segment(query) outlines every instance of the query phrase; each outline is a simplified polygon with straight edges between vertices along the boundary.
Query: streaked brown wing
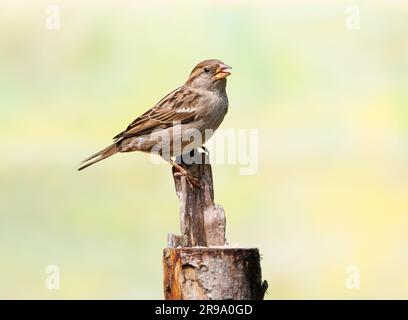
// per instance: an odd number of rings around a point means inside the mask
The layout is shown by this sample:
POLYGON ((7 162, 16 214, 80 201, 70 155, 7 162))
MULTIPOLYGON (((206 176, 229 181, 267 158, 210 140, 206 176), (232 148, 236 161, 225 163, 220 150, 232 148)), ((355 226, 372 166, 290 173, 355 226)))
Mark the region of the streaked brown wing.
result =
POLYGON ((172 126, 174 122, 185 123, 194 120, 197 115, 197 103, 199 99, 199 94, 184 87, 180 87, 166 96, 161 100, 151 109, 136 119, 128 126, 126 130, 114 137, 115 140, 122 138, 126 138, 150 133, 155 130, 160 129, 164 129, 172 126))

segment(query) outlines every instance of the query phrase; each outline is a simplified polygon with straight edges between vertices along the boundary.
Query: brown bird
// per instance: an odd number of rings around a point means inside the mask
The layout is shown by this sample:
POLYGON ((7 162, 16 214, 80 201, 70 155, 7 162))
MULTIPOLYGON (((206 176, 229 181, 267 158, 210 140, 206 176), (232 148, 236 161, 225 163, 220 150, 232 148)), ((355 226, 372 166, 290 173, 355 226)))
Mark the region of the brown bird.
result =
POLYGON ((196 186, 200 186, 200 182, 172 158, 187 154, 195 148, 202 146, 219 126, 228 110, 228 100, 226 92, 226 79, 231 73, 231 67, 215 59, 201 61, 192 71, 185 84, 168 94, 153 107, 135 120, 122 132, 115 136, 113 144, 84 160, 78 171, 115 154, 119 152, 140 151, 157 153, 172 165, 181 174, 185 176, 189 182, 196 186), (191 136, 196 138, 191 141, 191 136))

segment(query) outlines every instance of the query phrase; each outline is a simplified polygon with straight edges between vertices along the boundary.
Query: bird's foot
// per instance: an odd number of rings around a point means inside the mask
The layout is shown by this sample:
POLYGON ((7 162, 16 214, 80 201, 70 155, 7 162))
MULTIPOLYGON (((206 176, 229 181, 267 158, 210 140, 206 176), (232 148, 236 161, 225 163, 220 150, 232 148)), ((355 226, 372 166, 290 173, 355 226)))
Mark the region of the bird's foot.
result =
POLYGON ((173 175, 177 177, 184 176, 191 187, 202 188, 202 185, 200 181, 185 169, 180 166, 174 166, 177 171, 176 172, 175 171, 173 175))
POLYGON ((189 173, 186 177, 187 182, 189 183, 191 187, 202 188, 202 186, 201 182, 197 178, 190 174, 189 173))
POLYGON ((207 148, 203 145, 204 146, 199 147, 199 150, 200 148, 203 152, 204 153, 207 155, 209 155, 209 152, 207 148))

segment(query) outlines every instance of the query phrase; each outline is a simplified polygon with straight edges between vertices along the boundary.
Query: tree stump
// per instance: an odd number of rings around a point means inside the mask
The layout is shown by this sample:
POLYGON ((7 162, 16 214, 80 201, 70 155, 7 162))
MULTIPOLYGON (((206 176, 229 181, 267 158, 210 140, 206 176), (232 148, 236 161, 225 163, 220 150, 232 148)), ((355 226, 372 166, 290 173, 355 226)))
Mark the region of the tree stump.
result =
POLYGON ((226 222, 223 206, 214 204, 214 196, 212 174, 208 153, 200 153, 194 149, 195 161, 191 164, 184 164, 181 159, 177 159, 192 175, 200 180, 203 188, 198 188, 190 185, 184 176, 176 176, 173 168, 173 174, 176 191, 180 204, 181 237, 169 233, 168 238, 168 247, 163 250, 164 283, 164 295, 166 300, 219 300, 223 299, 246 300, 258 300, 263 299, 267 286, 266 280, 262 283, 259 251, 255 248, 229 248, 225 238, 226 222))

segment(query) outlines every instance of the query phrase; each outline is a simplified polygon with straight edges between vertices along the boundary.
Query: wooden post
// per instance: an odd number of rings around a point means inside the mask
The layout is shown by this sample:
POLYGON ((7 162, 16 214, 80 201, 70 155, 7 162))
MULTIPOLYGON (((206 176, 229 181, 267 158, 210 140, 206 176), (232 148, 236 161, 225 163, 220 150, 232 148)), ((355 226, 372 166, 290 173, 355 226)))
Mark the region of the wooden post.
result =
POLYGON ((214 204, 214 196, 212 174, 208 153, 200 153, 196 149, 193 154, 201 160, 189 165, 182 164, 193 175, 200 180, 203 188, 198 188, 189 184, 185 177, 173 174, 176 191, 180 204, 181 237, 169 233, 168 238, 168 247, 163 250, 164 283, 164 294, 166 300, 218 300, 223 299, 246 300, 263 299, 267 286, 266 281, 262 282, 261 277, 260 256, 257 248, 232 248, 228 246, 225 236, 226 223, 224 211, 222 206, 214 204))

